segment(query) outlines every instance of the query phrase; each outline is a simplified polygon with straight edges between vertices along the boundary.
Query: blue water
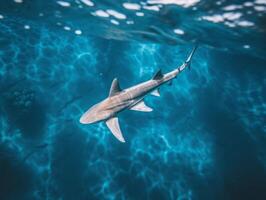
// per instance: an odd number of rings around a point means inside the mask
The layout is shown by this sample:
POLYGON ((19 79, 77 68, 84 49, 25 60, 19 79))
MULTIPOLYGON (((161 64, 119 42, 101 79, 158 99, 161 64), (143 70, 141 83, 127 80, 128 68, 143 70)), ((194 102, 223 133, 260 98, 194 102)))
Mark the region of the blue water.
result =
POLYGON ((126 1, 66 0, 62 1, 42 0, 1 0, 0 5, 0 200, 20 200, 43 199, 50 200, 67 199, 76 200, 113 199, 140 200, 144 199, 157 200, 167 199, 180 200, 216 200, 239 199, 266 200, 266 194, 266 47, 266 0, 247 1, 169 0, 126 1), (187 70, 178 76, 171 86, 166 85, 161 88, 161 97, 146 97, 145 102, 155 110, 150 113, 126 111, 119 115, 120 125, 127 143, 121 143, 110 133, 105 124, 83 125, 79 123, 80 116, 92 105, 107 97, 112 80, 117 77, 123 89, 151 78, 158 69, 167 72, 182 64, 195 43, 200 44, 192 62, 191 71, 187 70))

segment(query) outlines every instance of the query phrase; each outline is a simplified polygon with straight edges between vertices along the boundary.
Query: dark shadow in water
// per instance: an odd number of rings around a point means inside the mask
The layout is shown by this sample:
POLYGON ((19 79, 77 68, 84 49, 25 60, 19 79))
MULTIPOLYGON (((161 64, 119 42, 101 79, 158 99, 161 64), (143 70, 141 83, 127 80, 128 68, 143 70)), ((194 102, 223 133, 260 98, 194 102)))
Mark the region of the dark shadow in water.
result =
POLYGON ((224 195, 223 197, 220 196, 215 199, 266 199, 266 191, 264 186, 266 185, 266 175, 262 164, 258 159, 258 153, 256 148, 256 144, 238 121, 234 120, 237 116, 233 111, 233 107, 231 113, 226 112, 225 110, 221 109, 221 104, 219 94, 213 88, 199 91, 199 97, 198 102, 200 102, 200 107, 199 115, 209 132, 213 133, 216 142, 215 149, 216 170, 218 171, 217 178, 220 190, 224 195))
POLYGON ((11 152, 8 150, 2 145, 0 147, 0 199, 3 200, 19 199, 24 200, 31 199, 32 195, 33 185, 34 181, 32 171, 24 165, 17 165, 17 162, 14 162, 14 158, 16 157, 16 153, 11 152))
POLYGON ((36 92, 28 87, 23 87, 25 88, 19 86, 14 88, 6 93, 2 96, 2 100, 4 105, 4 113, 7 115, 10 127, 16 127, 20 129, 22 133, 25 138, 34 139, 42 136, 43 131, 45 124, 46 118, 45 113, 45 109, 41 102, 36 94, 36 92))
POLYGON ((65 127, 57 136, 55 140, 53 154, 54 155, 52 165, 52 176, 56 184, 54 194, 56 198, 62 197, 64 199, 97 199, 93 193, 89 190, 98 182, 98 176, 90 170, 97 170, 95 169, 90 169, 87 165, 90 148, 86 143, 86 138, 85 133, 80 132, 76 126, 70 124, 65 127))

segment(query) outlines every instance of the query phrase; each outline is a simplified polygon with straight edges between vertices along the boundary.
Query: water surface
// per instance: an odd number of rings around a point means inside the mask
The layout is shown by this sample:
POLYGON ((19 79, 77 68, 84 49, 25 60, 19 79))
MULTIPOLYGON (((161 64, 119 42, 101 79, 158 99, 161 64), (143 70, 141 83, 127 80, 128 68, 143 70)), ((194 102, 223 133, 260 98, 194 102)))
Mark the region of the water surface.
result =
POLYGON ((265 87, 266 81, 265 60, 266 4, 264 0, 249 1, 151 0, 143 1, 71 0, 59 1, 1 0, 0 8, 0 199, 116 199, 179 199, 221 200, 228 199, 266 199, 266 134, 266 94, 265 87), (148 96, 146 103, 155 110, 151 113, 128 111, 119 114, 120 125, 127 143, 121 143, 112 136, 104 123, 86 126, 79 123, 79 119, 83 112, 94 104, 107 97, 112 80, 117 77, 123 89, 151 78, 158 69, 167 72, 182 64, 195 43, 200 44, 192 63, 191 70, 180 74, 171 86, 166 85, 161 88, 161 98, 148 96))

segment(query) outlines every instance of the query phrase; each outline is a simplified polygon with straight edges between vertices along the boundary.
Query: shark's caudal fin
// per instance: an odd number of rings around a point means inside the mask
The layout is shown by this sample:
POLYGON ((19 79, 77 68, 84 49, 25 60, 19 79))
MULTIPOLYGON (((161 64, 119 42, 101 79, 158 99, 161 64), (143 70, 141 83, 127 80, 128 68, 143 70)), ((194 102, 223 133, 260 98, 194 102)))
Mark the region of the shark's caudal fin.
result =
POLYGON ((180 72, 181 71, 185 69, 187 66, 190 70, 191 62, 191 60, 197 48, 197 45, 195 45, 195 46, 184 63, 184 64, 179 67, 180 72))
POLYGON ((195 45, 193 49, 185 62, 185 63, 190 70, 191 63, 191 60, 197 48, 197 45, 195 45))

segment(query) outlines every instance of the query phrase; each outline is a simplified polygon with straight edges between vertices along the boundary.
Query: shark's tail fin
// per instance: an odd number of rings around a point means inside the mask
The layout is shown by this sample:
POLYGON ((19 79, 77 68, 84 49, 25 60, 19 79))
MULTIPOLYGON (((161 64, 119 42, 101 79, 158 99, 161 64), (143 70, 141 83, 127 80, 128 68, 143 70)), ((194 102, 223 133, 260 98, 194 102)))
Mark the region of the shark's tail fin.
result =
POLYGON ((191 60, 197 48, 197 46, 196 44, 186 60, 183 64, 183 65, 180 66, 179 69, 181 71, 185 69, 187 66, 189 70, 191 65, 191 60))
POLYGON ((198 46, 196 44, 193 49, 189 55, 186 61, 185 62, 185 66, 186 64, 189 70, 191 67, 191 60, 198 46))

